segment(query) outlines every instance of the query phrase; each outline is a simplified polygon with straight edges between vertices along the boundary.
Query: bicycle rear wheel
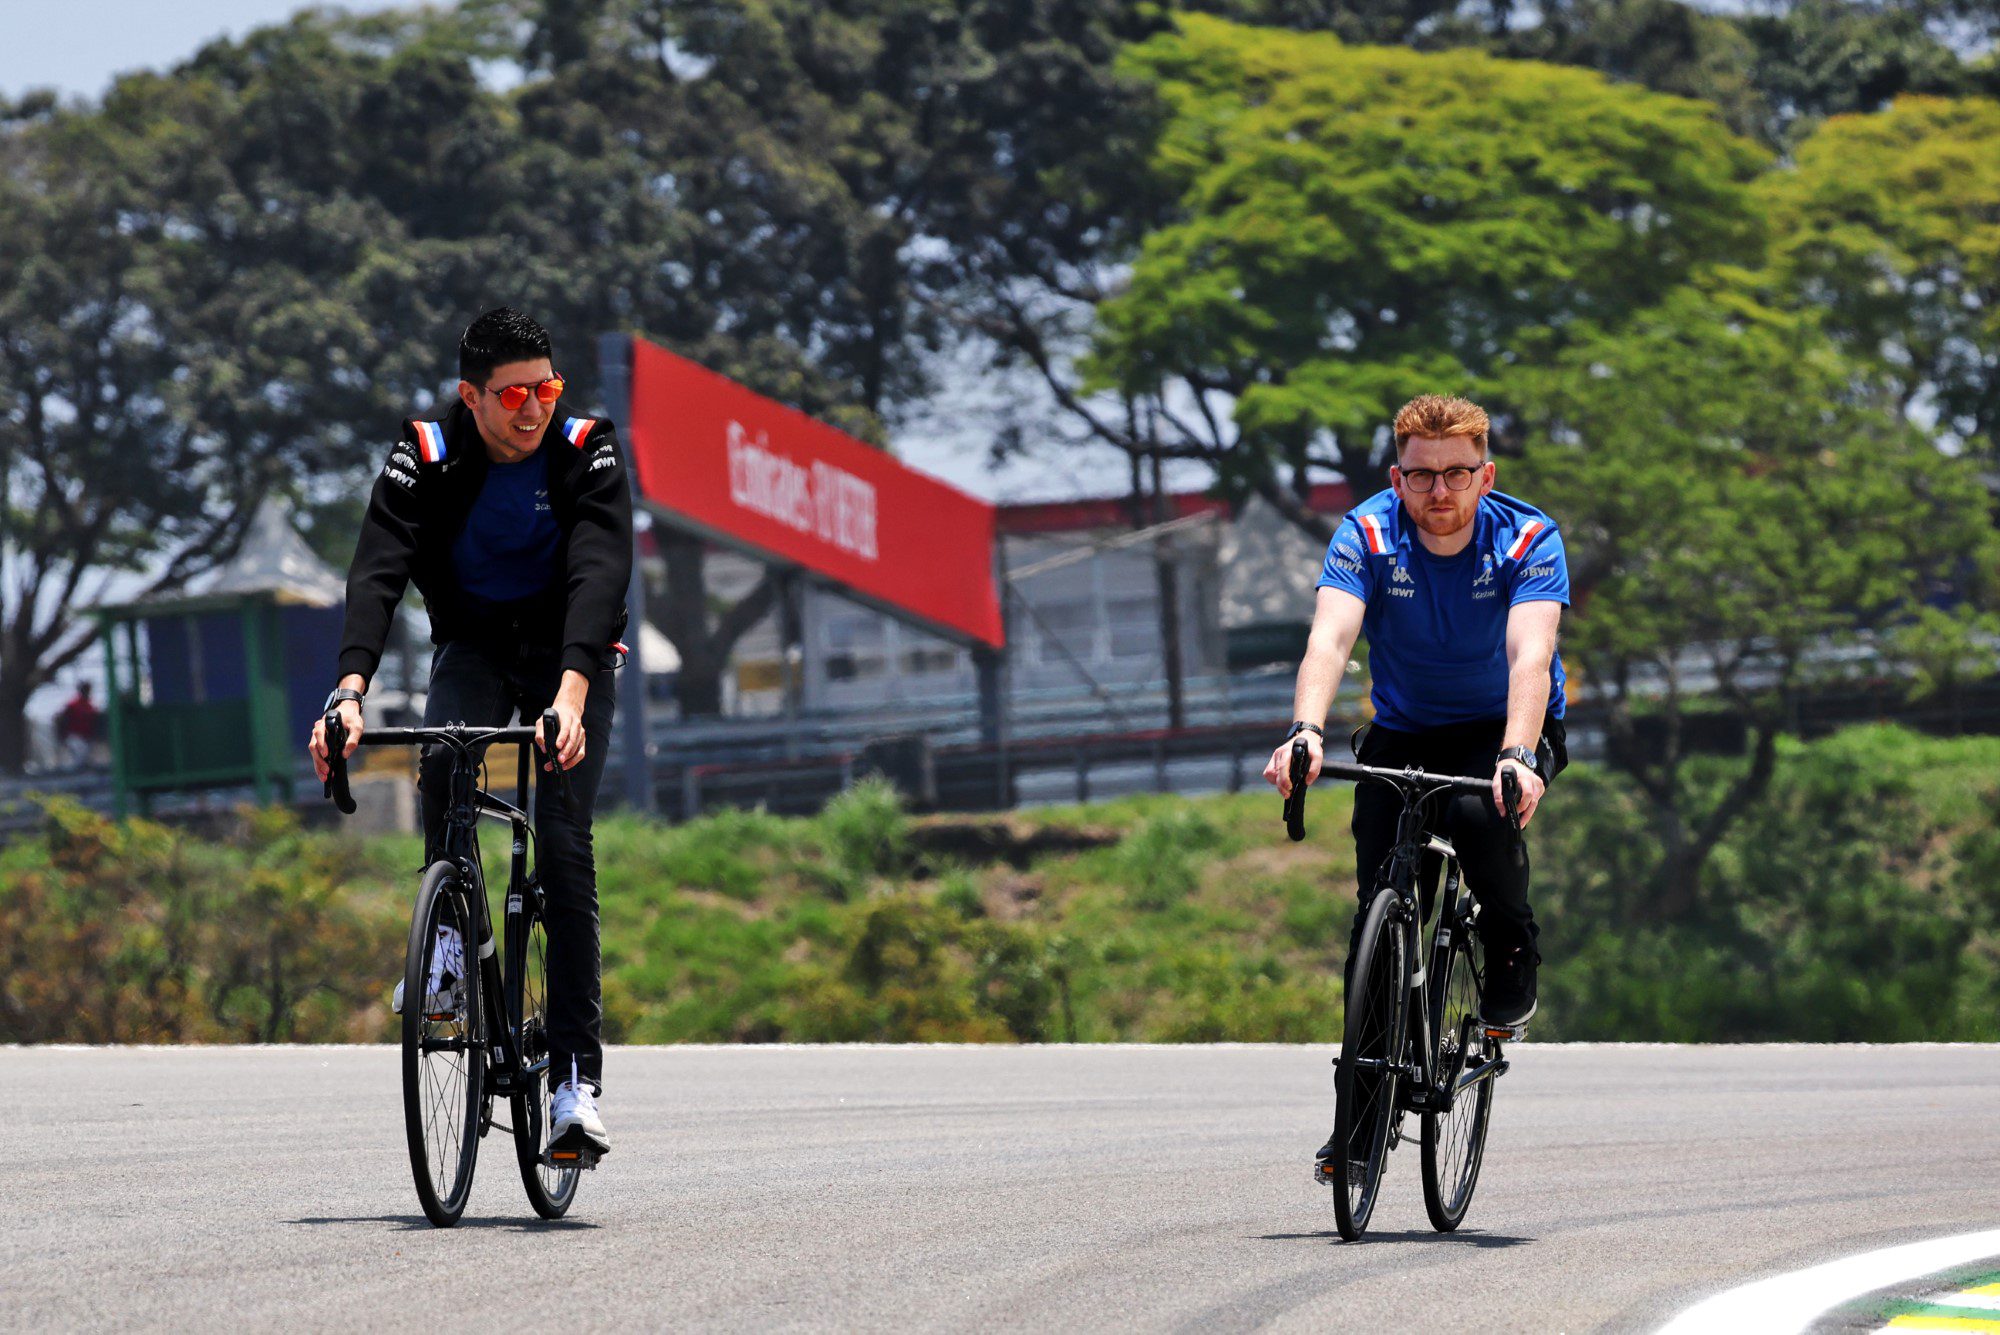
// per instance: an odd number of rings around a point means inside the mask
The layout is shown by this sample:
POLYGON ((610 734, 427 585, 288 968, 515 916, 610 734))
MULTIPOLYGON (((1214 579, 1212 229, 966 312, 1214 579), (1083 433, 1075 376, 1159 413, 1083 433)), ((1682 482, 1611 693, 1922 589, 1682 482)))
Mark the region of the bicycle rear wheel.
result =
POLYGON ((546 1124, 549 1048, 547 1037, 547 938, 539 888, 531 886, 524 898, 520 917, 509 919, 508 1013, 515 1021, 523 1075, 511 1106, 517 1158, 529 1203, 540 1217, 552 1219, 563 1216, 574 1200, 581 1173, 578 1168, 553 1169, 541 1160, 546 1124), (543 1069, 532 1075, 525 1074, 539 1063, 543 1069))
POLYGON ((1345 1240, 1357 1240, 1365 1230, 1377 1200, 1396 1112, 1395 1100, 1407 993, 1407 950, 1403 926, 1391 914, 1401 901, 1394 891, 1384 887, 1370 902, 1350 967, 1342 1048, 1337 1068, 1336 1152, 1331 1161, 1337 1227, 1345 1240), (1363 1149, 1360 1171, 1350 1161, 1347 1146, 1363 1149))
MULTIPOLYGON (((1434 1227, 1443 1232, 1455 1230, 1463 1220, 1477 1182, 1490 1118, 1494 1079, 1489 1076, 1459 1090, 1445 1113, 1425 1112, 1421 1126, 1421 1152, 1426 1210, 1434 1227)), ((1469 923, 1461 926, 1435 978, 1438 1022, 1437 1069, 1441 1083, 1450 1089, 1499 1056, 1478 1018, 1483 989, 1469 923)))
POLYGON ((406 1131, 413 1178, 425 1216, 437 1227, 450 1227, 464 1212, 473 1179, 483 1107, 486 1057, 478 964, 477 918, 456 867, 441 859, 427 870, 414 909, 406 957, 402 1027, 402 1069, 406 1131), (431 988, 433 951, 455 931, 457 942, 455 981, 434 994, 431 988))

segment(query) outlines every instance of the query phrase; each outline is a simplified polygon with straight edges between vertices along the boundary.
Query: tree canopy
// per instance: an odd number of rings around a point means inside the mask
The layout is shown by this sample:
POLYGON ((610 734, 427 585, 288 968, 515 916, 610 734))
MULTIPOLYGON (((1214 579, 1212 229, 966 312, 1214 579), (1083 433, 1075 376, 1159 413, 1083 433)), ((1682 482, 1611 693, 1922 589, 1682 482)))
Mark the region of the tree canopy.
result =
POLYGON ((1463 387, 1507 364, 1522 335, 1591 320, 1607 325, 1671 292, 1701 265, 1756 258, 1763 240, 1748 186, 1766 155, 1721 125, 1711 106, 1611 82, 1590 72, 1457 51, 1438 55, 1360 46, 1188 17, 1178 33, 1149 40, 1127 56, 1172 109, 1153 162, 1178 193, 1176 217, 1146 236, 1124 290, 1103 303, 1089 367, 1098 385, 1156 401, 1171 430, 1170 452, 1212 464, 1228 485, 1261 495, 1306 524, 1299 498, 1315 468, 1365 482, 1381 477, 1384 427, 1415 386, 1463 387))

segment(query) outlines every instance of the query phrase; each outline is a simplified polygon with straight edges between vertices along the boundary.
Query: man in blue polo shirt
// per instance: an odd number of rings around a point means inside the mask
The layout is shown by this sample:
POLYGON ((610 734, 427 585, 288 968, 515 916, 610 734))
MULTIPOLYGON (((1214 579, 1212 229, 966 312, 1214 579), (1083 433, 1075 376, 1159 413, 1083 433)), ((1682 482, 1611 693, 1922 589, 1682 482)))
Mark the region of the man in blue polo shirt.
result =
MULTIPOLYGON (((1549 779, 1566 764, 1564 672, 1555 648, 1561 611, 1569 602, 1568 574, 1558 526, 1545 513, 1493 489, 1496 467, 1488 457, 1488 414, 1467 400, 1427 394, 1402 407, 1393 424, 1397 456, 1389 489, 1362 502, 1342 521, 1326 553, 1307 650, 1298 675, 1293 728, 1272 756, 1264 776, 1289 796, 1291 739, 1303 735, 1311 755, 1310 781, 1321 773, 1324 721, 1358 635, 1367 632, 1375 716, 1358 749, 1360 763, 1492 779, 1490 796, 1452 798, 1443 809, 1443 831, 1458 851, 1467 886, 1478 899, 1487 973, 1482 1017, 1495 1026, 1520 1027, 1536 1010, 1537 929, 1528 900, 1529 860, 1501 812, 1501 775, 1511 767, 1519 779, 1523 826, 1531 821, 1549 779)), ((1362 784, 1356 791, 1353 823, 1362 909, 1372 898, 1395 837, 1401 798, 1384 785, 1362 784)))

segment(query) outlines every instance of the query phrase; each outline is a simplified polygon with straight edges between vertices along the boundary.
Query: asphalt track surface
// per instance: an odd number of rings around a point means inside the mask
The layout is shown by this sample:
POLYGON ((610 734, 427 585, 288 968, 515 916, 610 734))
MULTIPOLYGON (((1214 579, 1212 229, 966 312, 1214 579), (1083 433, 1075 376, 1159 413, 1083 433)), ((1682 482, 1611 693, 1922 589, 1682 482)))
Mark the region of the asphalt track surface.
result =
POLYGON ((1702 1297, 1752 1279, 1916 1239, 2000 1225, 2000 1049, 1989 1047, 1571 1047, 1526 1043, 1501 1082, 1485 1169, 1463 1231, 1440 1237, 1424 1218, 1416 1147, 1397 1151, 1369 1241, 1343 1245, 1306 1164, 1329 1125, 1331 1078, 1326 1049, 1273 1047, 615 1049, 604 1106, 616 1151, 584 1184, 570 1219, 542 1224, 527 1210, 509 1144, 489 1138, 465 1222, 442 1232, 422 1220, 407 1173, 394 1049, 0 1049, 0 1329, 906 1329, 1651 1330, 1702 1297))

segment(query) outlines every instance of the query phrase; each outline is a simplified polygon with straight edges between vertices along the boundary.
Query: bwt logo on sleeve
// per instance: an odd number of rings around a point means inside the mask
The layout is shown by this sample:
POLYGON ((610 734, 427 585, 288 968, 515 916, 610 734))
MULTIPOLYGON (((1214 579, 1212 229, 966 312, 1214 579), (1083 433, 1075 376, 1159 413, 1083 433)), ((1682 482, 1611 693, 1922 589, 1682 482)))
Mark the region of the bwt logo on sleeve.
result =
POLYGON ((759 430, 753 439, 740 422, 729 421, 726 436, 731 500, 738 505, 866 560, 877 560, 877 494, 873 485, 829 463, 815 460, 810 469, 771 449, 766 431, 759 430))

